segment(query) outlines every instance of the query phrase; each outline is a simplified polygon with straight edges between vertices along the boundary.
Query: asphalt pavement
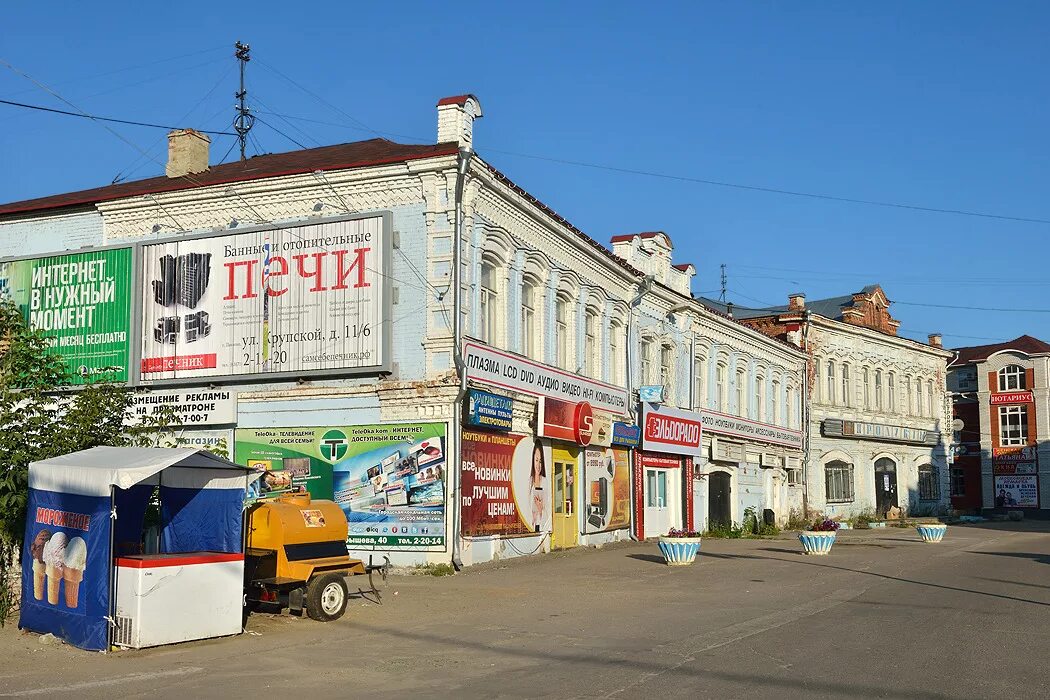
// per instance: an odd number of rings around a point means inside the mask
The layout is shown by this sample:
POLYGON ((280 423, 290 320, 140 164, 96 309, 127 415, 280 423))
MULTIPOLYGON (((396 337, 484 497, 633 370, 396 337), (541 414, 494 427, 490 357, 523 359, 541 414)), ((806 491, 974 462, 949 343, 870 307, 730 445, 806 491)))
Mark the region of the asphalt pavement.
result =
POLYGON ((434 697, 485 698, 1050 698, 1050 672, 1043 657, 1050 639, 1050 526, 1044 523, 991 523, 951 527, 942 544, 925 544, 911 528, 842 532, 828 557, 806 557, 791 537, 754 540, 704 540, 701 558, 692 568, 665 567, 654 543, 634 543, 546 555, 475 567, 453 577, 392 576, 383 587, 382 606, 358 598, 342 620, 327 624, 286 616, 252 615, 245 634, 231 638, 104 655, 40 643, 38 636, 7 627, 0 632, 0 695, 14 697, 231 698, 249 696, 290 696, 303 699, 434 697))

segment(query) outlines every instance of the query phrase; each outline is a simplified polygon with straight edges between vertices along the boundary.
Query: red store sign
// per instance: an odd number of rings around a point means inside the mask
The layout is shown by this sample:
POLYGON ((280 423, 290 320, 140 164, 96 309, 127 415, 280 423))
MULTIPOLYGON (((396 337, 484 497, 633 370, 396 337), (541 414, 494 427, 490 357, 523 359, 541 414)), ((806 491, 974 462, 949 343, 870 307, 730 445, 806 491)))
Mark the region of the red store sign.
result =
POLYGON ((989 401, 991 405, 1034 403, 1034 399, 1031 391, 1024 391, 1020 392, 990 394, 989 401))
POLYGON ((643 444, 644 450, 692 456, 701 454, 702 416, 698 413, 668 408, 646 403, 643 407, 643 444))

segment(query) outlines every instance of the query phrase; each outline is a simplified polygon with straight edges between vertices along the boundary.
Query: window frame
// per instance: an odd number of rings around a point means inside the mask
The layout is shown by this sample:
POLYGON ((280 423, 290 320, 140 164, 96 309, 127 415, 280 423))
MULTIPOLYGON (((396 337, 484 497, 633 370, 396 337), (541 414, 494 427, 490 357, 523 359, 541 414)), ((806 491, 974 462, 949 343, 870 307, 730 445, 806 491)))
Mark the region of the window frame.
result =
POLYGON ((1019 365, 1011 364, 1000 369, 997 373, 997 384, 999 392, 1014 391, 1023 391, 1027 389, 1026 375, 1025 368, 1019 365), (1016 386, 1011 386, 1011 384, 1016 384, 1016 386))
POLYGON ((706 402, 704 395, 706 364, 706 358, 701 355, 696 355, 693 359, 693 393, 692 410, 699 410, 703 408, 706 402))
POLYGON ((495 347, 500 346, 497 342, 499 293, 497 275, 500 267, 490 259, 481 259, 478 281, 479 302, 478 335, 480 340, 495 347))
POLYGON ((835 459, 824 464, 825 490, 825 502, 833 504, 854 502, 856 497, 854 477, 854 465, 839 459, 835 459), (833 472, 836 490, 841 489, 843 493, 832 494, 833 472))
POLYGON ((584 313, 584 375, 598 379, 600 368, 600 361, 598 354, 600 345, 598 339, 598 335, 600 331, 600 317, 597 311, 591 307, 587 307, 584 313))
POLYGON ((827 392, 825 398, 827 403, 832 405, 836 403, 837 387, 835 376, 835 363, 828 359, 826 367, 826 378, 827 384, 826 388, 827 392))
POLYGON ((965 468, 954 466, 950 468, 949 483, 950 497, 966 497, 966 477, 965 468))
POLYGON ((736 382, 735 391, 737 406, 737 417, 747 417, 747 408, 746 373, 744 369, 738 368, 735 375, 736 382))
POLYGON ((1027 407, 1026 403, 1017 405, 998 406, 999 430, 998 440, 1001 447, 1012 446, 1027 446, 1029 442, 1027 407), (1014 416, 1018 417, 1018 421, 1006 420, 1014 416), (1007 428, 1012 428, 1008 432, 1007 428))
POLYGON ((940 495, 940 487, 938 469, 933 465, 928 463, 919 466, 917 470, 918 474, 918 496, 919 500, 928 502, 941 500, 940 495))
POLYGON ((620 357, 623 353, 621 343, 624 332, 623 326, 618 320, 612 319, 609 325, 609 375, 611 383, 618 386, 622 386, 624 376, 622 372, 626 356, 620 357))
POLYGON ((538 350, 537 343, 541 335, 538 331, 537 322, 537 307, 542 308, 542 304, 537 304, 539 284, 533 277, 527 275, 523 278, 521 292, 520 337, 522 354, 532 359, 541 359, 538 350))
POLYGON ((849 363, 843 363, 841 367, 841 402, 843 406, 847 407, 851 406, 850 365, 849 363))
POLYGON ((562 369, 570 371, 574 369, 568 366, 571 355, 571 346, 569 342, 569 322, 571 299, 565 295, 560 294, 555 297, 554 321, 555 325, 555 365, 562 369))

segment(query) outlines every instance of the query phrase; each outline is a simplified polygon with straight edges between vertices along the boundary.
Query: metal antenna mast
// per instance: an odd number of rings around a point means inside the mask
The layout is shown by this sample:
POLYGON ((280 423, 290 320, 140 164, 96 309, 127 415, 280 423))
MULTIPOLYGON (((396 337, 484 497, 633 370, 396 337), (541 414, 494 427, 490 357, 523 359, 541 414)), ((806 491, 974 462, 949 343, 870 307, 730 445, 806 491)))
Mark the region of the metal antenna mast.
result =
POLYGON ((720 301, 724 303, 726 301, 727 287, 726 265, 721 263, 721 286, 720 301))
POLYGON ((250 46, 237 41, 235 45, 235 56, 239 63, 240 75, 240 88, 235 94, 239 104, 235 107, 237 114, 233 125, 238 135, 240 150, 240 158, 243 162, 246 158, 246 150, 247 136, 251 129, 255 120, 246 104, 245 71, 246 65, 250 60, 250 46))

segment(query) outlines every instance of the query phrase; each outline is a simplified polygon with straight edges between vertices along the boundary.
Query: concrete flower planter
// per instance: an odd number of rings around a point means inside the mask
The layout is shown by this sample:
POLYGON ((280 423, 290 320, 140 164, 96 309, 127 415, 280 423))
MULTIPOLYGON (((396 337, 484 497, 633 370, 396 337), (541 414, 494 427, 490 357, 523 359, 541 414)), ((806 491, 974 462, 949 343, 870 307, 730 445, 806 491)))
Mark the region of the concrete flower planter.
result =
POLYGON ((692 564, 696 558, 701 545, 701 537, 673 537, 659 536, 659 547, 667 565, 674 566, 684 566, 692 564))
POLYGON ((804 531, 799 534, 799 539, 803 546, 805 553, 809 555, 827 555, 831 550, 836 538, 836 531, 804 531))
POLYGON ((916 527, 919 535, 923 542, 932 543, 937 543, 943 540, 945 534, 947 529, 947 525, 942 523, 934 524, 921 524, 916 527))

